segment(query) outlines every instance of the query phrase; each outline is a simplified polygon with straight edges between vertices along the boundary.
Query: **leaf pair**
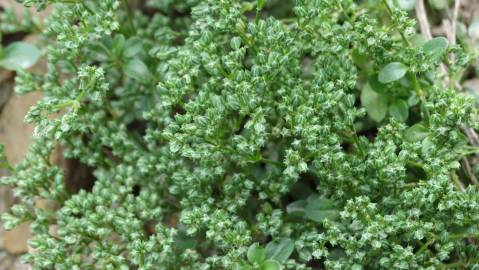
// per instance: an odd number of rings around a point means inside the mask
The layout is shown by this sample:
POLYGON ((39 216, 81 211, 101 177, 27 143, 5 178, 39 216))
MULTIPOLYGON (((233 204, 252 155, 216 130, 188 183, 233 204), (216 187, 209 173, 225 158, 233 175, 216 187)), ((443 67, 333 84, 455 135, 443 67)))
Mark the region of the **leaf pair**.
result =
MULTIPOLYGON (((383 120, 387 113, 399 121, 404 122, 409 118, 409 106, 408 102, 400 98, 396 98, 392 99, 384 90, 386 88, 385 84, 392 83, 401 79, 408 73, 408 68, 403 64, 399 62, 392 62, 383 67, 376 76, 376 75, 371 76, 368 83, 364 88, 361 94, 361 100, 362 104, 366 109, 369 115, 374 121, 379 122, 383 120)), ((427 56, 435 61, 440 60, 448 48, 448 41, 443 37, 437 37, 423 44, 422 49, 427 56)))
POLYGON ((282 268, 280 263, 284 263, 291 255, 294 249, 294 241, 288 238, 283 238, 281 239, 275 240, 268 243, 265 248, 262 247, 257 243, 252 244, 249 248, 247 252, 247 257, 249 262, 259 264, 262 270, 278 270, 282 268))
POLYGON ((110 60, 113 64, 117 66, 121 63, 121 68, 126 76, 141 82, 148 82, 151 80, 152 76, 147 66, 141 58, 141 54, 143 50, 143 44, 140 38, 134 37, 127 39, 122 35, 118 34, 114 38, 106 37, 99 42, 90 45, 90 52, 95 53, 95 58, 99 58, 105 61, 110 60))
POLYGON ((408 102, 400 98, 395 98, 391 102, 389 96, 384 93, 379 93, 373 89, 369 82, 364 88, 361 94, 361 103, 366 109, 370 118, 377 122, 381 121, 386 117, 387 113, 399 121, 404 122, 408 119, 409 115, 409 107, 408 102))
MULTIPOLYGON (((378 82, 385 84, 390 83, 398 80, 402 78, 408 72, 408 68, 403 64, 399 62, 393 62, 388 64, 382 68, 378 75, 378 82)), ((437 37, 423 44, 422 48, 426 55, 435 58, 440 58, 446 51, 448 47, 448 40, 443 37, 437 37)))
POLYGON ((145 82, 150 81, 152 75, 149 70, 147 66, 139 56, 139 55, 143 49, 143 45, 141 40, 137 37, 133 37, 125 41, 120 50, 123 64, 122 68, 125 74, 129 77, 138 81, 145 82))

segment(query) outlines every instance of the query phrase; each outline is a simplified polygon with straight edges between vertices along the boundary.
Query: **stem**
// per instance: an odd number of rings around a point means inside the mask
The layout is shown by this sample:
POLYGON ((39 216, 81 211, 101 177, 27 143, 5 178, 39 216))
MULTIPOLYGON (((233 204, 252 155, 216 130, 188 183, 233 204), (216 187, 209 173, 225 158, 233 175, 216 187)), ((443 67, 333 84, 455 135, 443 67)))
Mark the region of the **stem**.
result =
MULTIPOLYGON (((417 79, 417 75, 415 73, 409 72, 411 78, 416 92, 421 101, 424 105, 425 106, 426 102, 425 98, 423 94, 417 79)), ((403 32, 396 28, 396 29, 399 33, 403 41, 408 48, 412 47, 410 43, 406 37, 403 32)), ((382 0, 382 1, 386 8, 388 14, 392 19, 392 13, 393 15, 392 9, 387 1, 388 0, 382 0)), ((429 113, 426 107, 425 108, 424 106, 425 110, 426 118, 429 118, 429 113)))
MULTIPOLYGON (((388 14, 392 19, 392 13, 393 15, 392 9, 387 1, 388 0, 382 0, 382 1, 386 8, 388 14)), ((397 29, 404 43, 409 47, 411 47, 411 46, 410 42, 409 42, 404 34, 405 33, 403 33, 397 29)))
POLYGON ((263 158, 258 161, 273 165, 280 167, 284 166, 283 165, 282 163, 274 160, 263 158))
POLYGON ((465 188, 462 182, 461 183, 456 173, 454 172, 452 173, 451 174, 451 178, 453 181, 453 182, 460 191, 464 192, 465 190, 465 188))
POLYGON ((425 251, 426 251, 427 247, 428 248, 433 242, 434 244, 435 238, 431 238, 431 239, 427 241, 424 245, 422 245, 420 249, 416 254, 420 254, 425 251))
POLYGON ((429 119, 429 112, 426 106, 426 100, 424 95, 421 89, 415 73, 409 72, 409 74, 413 83, 416 94, 424 105, 425 115, 426 113, 426 119, 429 119))
POLYGON ((131 30, 134 34, 136 31, 134 26, 132 16, 133 18, 132 11, 129 6, 128 1, 129 0, 122 0, 123 6, 127 15, 128 23, 131 30))
POLYGON ((340 0, 339 2, 338 0, 338 4, 340 9, 347 19, 350 24, 353 25, 354 21, 352 17, 350 16, 349 15, 343 7, 340 0))
POLYGON ((256 25, 258 25, 260 18, 261 14, 261 10, 263 9, 264 4, 264 0, 257 0, 256 12, 256 16, 255 21, 256 25))

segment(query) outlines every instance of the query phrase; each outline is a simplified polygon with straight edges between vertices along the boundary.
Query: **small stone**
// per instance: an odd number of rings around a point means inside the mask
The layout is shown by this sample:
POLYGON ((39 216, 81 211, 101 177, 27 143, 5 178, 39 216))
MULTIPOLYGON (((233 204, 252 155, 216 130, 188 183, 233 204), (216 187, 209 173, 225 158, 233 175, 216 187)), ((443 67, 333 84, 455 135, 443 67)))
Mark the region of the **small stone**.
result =
POLYGON ((31 267, 25 264, 21 263, 20 259, 18 258, 13 265, 11 269, 14 270, 30 270, 31 268, 31 267))
POLYGON ((8 253, 15 254, 20 254, 28 252, 28 247, 27 242, 32 236, 30 229, 30 223, 24 223, 11 230, 5 232, 0 240, 0 244, 8 253))
POLYGON ((41 98, 41 93, 36 92, 21 96, 13 94, 9 99, 2 111, 0 118, 0 142, 5 145, 5 151, 8 159, 11 164, 15 164, 24 158, 31 143, 31 139, 33 130, 33 125, 24 123, 24 118, 31 106, 35 104, 41 98))

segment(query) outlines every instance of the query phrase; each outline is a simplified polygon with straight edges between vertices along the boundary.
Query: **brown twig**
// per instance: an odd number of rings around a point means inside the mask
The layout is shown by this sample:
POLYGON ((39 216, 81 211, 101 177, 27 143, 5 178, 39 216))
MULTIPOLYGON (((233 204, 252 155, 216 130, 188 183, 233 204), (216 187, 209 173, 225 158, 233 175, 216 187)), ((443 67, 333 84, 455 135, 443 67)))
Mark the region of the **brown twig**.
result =
MULTIPOLYGON (((455 0, 453 14, 452 13, 451 24, 451 38, 449 41, 452 47, 456 45, 456 31, 457 25, 456 27, 459 10, 461 4, 461 0, 455 0)), ((453 54, 451 54, 451 58, 452 62, 455 62, 455 55, 453 54)))
POLYGON ((422 35, 428 40, 432 39, 432 36, 428 19, 424 3, 424 0, 418 0, 416 3, 416 15, 419 22, 420 30, 422 35))
POLYGON ((475 185, 479 184, 479 183, 476 176, 475 176, 474 172, 473 172, 468 159, 466 158, 468 157, 464 157, 463 160, 463 164, 468 175, 471 181, 471 183, 475 185))
MULTIPOLYGON (((416 15, 419 23, 421 34, 428 40, 432 39, 431 30, 426 11, 424 3, 424 0, 418 0, 416 3, 416 15)), ((458 17, 458 13, 461 5, 461 0, 455 0, 453 13, 451 17, 451 23, 447 20, 443 20, 443 25, 445 29, 446 35, 452 47, 456 44, 456 22, 458 17)), ((468 137, 472 145, 479 147, 479 137, 473 128, 464 127, 463 130, 468 137)), ((446 66, 441 62, 440 68, 445 78, 443 82, 446 87, 448 86, 449 80, 446 66)), ((470 177, 472 183, 477 184, 477 179, 470 169, 470 165, 468 160, 464 157, 465 161, 466 170, 470 171, 470 177)), ((451 55, 451 59, 454 61, 455 57, 454 55, 451 55)), ((475 154, 479 159, 479 152, 475 154)))

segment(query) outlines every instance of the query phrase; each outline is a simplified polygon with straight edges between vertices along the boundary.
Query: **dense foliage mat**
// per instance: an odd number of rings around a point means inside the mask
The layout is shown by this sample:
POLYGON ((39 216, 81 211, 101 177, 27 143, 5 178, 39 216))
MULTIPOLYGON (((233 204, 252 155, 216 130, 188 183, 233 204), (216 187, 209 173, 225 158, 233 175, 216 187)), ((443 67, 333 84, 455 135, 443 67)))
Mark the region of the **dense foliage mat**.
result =
POLYGON ((464 130, 478 127, 475 101, 454 89, 478 53, 439 36, 429 41, 417 37, 415 21, 403 8, 405 1, 299 0, 294 1, 176 0, 124 1, 108 0, 22 0, 25 5, 43 9, 51 3, 56 7, 43 28, 41 56, 49 61, 47 74, 34 74, 23 71, 39 58, 37 50, 19 42, 4 50, 0 65, 17 71, 16 92, 21 94, 40 90, 44 96, 25 118, 36 126, 33 145, 24 162, 10 165, 4 156, 0 163, 12 173, 1 182, 13 186, 19 201, 3 219, 8 229, 29 220, 35 237, 29 242, 33 252, 24 258, 36 269, 86 270, 91 269, 263 269, 478 269, 479 190, 463 171, 460 161, 479 150, 470 143, 464 130), (59 149, 66 160, 73 160, 88 173, 83 173, 76 188, 71 187, 64 168, 51 162, 50 155, 59 149), (48 202, 49 207, 38 207, 39 200, 48 202))

